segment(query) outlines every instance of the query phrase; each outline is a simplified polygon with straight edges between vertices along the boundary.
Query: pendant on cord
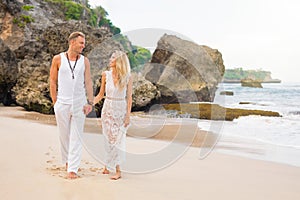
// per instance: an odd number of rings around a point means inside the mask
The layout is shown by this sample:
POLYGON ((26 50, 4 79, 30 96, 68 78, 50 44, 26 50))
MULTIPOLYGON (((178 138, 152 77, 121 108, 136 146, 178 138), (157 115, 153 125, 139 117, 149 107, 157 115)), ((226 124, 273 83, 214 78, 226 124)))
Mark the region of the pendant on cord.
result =
POLYGON ((78 54, 76 57, 76 60, 74 65, 72 68, 68 55, 67 51, 66 54, 66 55, 68 62, 72 75, 72 79, 76 78, 74 76, 75 65, 76 66, 78 58, 78 54))

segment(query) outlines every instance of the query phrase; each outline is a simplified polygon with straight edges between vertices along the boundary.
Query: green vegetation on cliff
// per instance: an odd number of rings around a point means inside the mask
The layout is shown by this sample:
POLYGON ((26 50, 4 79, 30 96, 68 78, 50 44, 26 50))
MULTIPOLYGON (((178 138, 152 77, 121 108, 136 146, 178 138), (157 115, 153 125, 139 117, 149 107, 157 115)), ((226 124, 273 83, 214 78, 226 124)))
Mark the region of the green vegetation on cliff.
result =
POLYGON ((121 34, 117 35, 116 35, 114 39, 120 42, 127 53, 128 57, 129 58, 131 67, 133 71, 140 71, 140 70, 146 62, 150 61, 151 57, 151 52, 145 48, 133 45, 132 46, 128 38, 128 37, 121 34))
POLYGON ((81 2, 86 2, 85 4, 81 3, 77 3, 81 1, 67 0, 44 0, 47 2, 53 4, 57 8, 56 10, 59 15, 63 15, 64 16, 66 20, 83 20, 87 21, 88 24, 94 27, 106 27, 110 29, 113 34, 118 34, 121 32, 119 28, 114 26, 111 21, 107 17, 108 14, 103 7, 99 6, 95 8, 91 8, 88 1, 83 1, 81 2))
POLYGON ((259 81, 270 80, 271 78, 271 72, 267 71, 264 71, 260 69, 258 70, 244 70, 241 68, 237 68, 233 69, 226 69, 225 72, 224 76, 224 80, 239 80, 246 79, 250 78, 254 80, 261 80, 259 81))
MULTIPOLYGON (((13 23, 18 25, 20 27, 25 27, 25 25, 29 23, 34 22, 34 20, 32 16, 31 15, 27 15, 23 14, 19 16, 14 18, 13 21, 13 23)), ((24 11, 29 11, 35 8, 34 7, 34 6, 25 5, 24 7, 23 5, 21 9, 24 11)))
POLYGON ((99 6, 92 8, 89 4, 88 0, 84 1, 64 0, 45 0, 54 6, 58 16, 62 16, 67 20, 73 20, 86 21, 90 25, 94 27, 100 27, 109 29, 114 35, 114 39, 118 40, 126 51, 128 55, 130 61, 131 67, 134 71, 139 71, 143 64, 149 61, 151 57, 151 52, 145 48, 132 45, 128 38, 121 34, 121 29, 113 25, 110 19, 107 18, 108 14, 106 10, 103 7, 99 6))

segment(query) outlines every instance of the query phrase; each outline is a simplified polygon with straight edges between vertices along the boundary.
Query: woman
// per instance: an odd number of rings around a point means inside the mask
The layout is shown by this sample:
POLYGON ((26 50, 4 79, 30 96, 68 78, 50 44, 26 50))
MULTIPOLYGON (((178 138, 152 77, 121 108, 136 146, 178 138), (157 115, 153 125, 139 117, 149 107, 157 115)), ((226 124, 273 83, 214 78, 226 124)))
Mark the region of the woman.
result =
POLYGON ((130 73, 130 66, 129 61, 127 56, 124 52, 120 51, 116 51, 111 55, 109 66, 110 64, 111 70, 109 71, 105 71, 102 73, 102 77, 100 90, 98 94, 94 99, 94 104, 98 103, 104 96, 104 93, 106 93, 106 98, 102 110, 101 119, 102 117, 102 127, 103 133, 105 140, 105 150, 106 154, 105 159, 105 166, 102 174, 109 174, 109 169, 115 169, 116 171, 115 175, 111 176, 111 179, 116 180, 121 178, 121 174, 120 165, 125 159, 125 147, 126 131, 130 122, 130 117, 132 102, 132 79, 130 73))

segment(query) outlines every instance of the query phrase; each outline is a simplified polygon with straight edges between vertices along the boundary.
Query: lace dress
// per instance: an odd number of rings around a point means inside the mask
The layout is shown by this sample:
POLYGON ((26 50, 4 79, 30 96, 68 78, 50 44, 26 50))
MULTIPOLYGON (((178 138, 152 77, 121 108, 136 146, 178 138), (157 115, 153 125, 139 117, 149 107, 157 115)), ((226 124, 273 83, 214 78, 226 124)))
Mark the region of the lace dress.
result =
POLYGON ((120 165, 125 159, 125 146, 126 132, 124 128, 124 121, 126 113, 127 107, 127 103, 125 98, 126 94, 126 86, 120 91, 114 84, 112 76, 112 71, 106 71, 106 89, 105 87, 106 97, 103 107, 101 116, 102 120, 102 126, 105 144, 104 143, 105 153, 106 153, 104 162, 109 170, 115 169, 116 165, 120 165))

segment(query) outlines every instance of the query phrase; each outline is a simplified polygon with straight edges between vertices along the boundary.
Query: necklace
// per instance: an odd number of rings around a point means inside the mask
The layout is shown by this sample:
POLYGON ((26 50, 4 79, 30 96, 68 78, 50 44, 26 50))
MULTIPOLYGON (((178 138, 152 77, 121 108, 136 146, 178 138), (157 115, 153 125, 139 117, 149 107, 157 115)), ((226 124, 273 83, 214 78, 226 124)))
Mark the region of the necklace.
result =
POLYGON ((72 68, 68 55, 67 51, 66 54, 66 55, 68 62, 70 68, 72 73, 72 79, 74 79, 74 73, 75 67, 77 63, 78 57, 78 55, 76 56, 76 60, 74 65, 72 68))

